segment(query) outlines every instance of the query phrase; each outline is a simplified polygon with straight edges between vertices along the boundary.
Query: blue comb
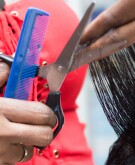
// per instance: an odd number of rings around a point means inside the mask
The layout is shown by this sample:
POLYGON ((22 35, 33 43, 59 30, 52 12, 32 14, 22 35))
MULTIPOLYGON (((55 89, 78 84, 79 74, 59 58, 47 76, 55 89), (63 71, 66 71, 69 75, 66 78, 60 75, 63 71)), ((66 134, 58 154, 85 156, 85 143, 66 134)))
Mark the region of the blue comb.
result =
POLYGON ((4 97, 8 98, 12 98, 24 100, 28 100, 32 86, 34 77, 35 77, 36 71, 38 66, 39 58, 40 51, 41 51, 48 23, 49 15, 49 14, 41 10, 34 8, 29 8, 26 14, 21 33, 16 52, 15 56, 11 69, 5 92, 4 97))

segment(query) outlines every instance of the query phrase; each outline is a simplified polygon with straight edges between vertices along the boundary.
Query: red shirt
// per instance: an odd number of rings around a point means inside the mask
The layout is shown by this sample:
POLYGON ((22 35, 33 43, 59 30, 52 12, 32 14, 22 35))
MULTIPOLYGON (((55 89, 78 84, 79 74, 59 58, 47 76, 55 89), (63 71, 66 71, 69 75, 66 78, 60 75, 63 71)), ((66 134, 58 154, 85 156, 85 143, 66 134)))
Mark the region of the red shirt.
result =
MULTIPOLYGON (((54 62, 57 58, 72 34, 78 24, 78 20, 76 16, 70 8, 61 0, 23 0, 5 7, 5 12, 0 12, 0 30, 0 51, 10 55, 14 53, 16 49, 16 47, 24 17, 28 7, 36 7, 44 10, 50 13, 51 15, 43 49, 41 53, 40 60, 40 66, 44 63, 50 63, 54 62)), ((40 156, 35 149, 34 157, 29 161, 21 164, 26 165, 93 165, 92 157, 92 153, 87 144, 84 134, 84 125, 79 122, 76 112, 77 105, 76 104, 76 99, 79 93, 83 83, 87 67, 88 66, 84 66, 68 74, 61 88, 61 97, 62 107, 64 111, 65 119, 65 123, 61 131, 57 137, 53 141, 42 153, 40 156)), ((35 79, 31 96, 31 100, 35 100, 40 101, 44 103, 49 91, 46 80, 39 78, 35 79)))

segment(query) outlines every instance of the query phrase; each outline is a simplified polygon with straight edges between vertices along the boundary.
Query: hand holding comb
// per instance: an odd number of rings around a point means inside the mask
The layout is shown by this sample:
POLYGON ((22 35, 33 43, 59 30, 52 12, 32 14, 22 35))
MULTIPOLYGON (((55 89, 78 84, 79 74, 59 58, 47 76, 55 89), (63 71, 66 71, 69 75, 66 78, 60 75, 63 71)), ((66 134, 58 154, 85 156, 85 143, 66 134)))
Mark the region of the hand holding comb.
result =
MULTIPOLYGON (((42 33, 46 30, 43 26, 43 19, 39 18, 44 14, 48 21, 48 15, 42 12, 37 14, 34 9, 29 9, 26 16, 23 26, 22 31, 18 45, 14 60, 12 64, 10 75, 8 80, 6 89, 5 93, 5 97, 12 98, 23 99, 27 100, 33 82, 33 78, 38 75, 39 76, 47 79, 50 90, 47 100, 46 104, 53 110, 56 115, 58 119, 58 124, 54 132, 54 139, 61 129, 64 122, 63 112, 61 108, 60 99, 60 94, 59 90, 64 80, 72 65, 74 57, 75 52, 78 47, 81 35, 87 23, 95 5, 96 4, 92 3, 86 12, 80 23, 68 42, 62 52, 58 58, 55 63, 40 68, 38 65, 38 56, 41 49, 41 46, 43 42, 43 35, 42 33), (32 11, 34 12, 34 16, 30 16, 32 11), (38 29, 41 25, 42 22, 42 26, 40 30, 38 29)), ((0 58, 4 61, 8 61, 7 57, 5 58, 1 54, 0 58)), ((46 18, 44 21, 46 27, 46 18)), ((40 147, 38 148, 42 149, 45 147, 40 147)), ((9 63, 11 64, 11 58, 9 63)))

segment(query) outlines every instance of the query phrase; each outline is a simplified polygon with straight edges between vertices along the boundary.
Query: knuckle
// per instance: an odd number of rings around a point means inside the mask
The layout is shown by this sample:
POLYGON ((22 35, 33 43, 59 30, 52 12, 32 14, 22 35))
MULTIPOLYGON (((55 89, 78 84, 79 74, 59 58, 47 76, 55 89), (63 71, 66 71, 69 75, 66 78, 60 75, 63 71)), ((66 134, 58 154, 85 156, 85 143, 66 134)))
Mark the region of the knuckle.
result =
POLYGON ((106 26, 110 27, 114 26, 115 21, 116 19, 114 15, 112 15, 114 14, 107 11, 104 11, 102 14, 103 19, 105 24, 106 24, 106 26))
POLYGON ((37 122, 40 122, 42 124, 50 124, 51 122, 54 117, 53 118, 53 113, 50 109, 50 108, 43 104, 39 102, 36 104, 36 109, 37 115, 36 113, 37 122))
POLYGON ((39 102, 33 102, 34 106, 34 112, 39 112, 39 111, 44 109, 44 104, 43 104, 39 102))
POLYGON ((56 122, 56 117, 53 111, 52 113, 52 110, 48 109, 47 109, 46 112, 43 112, 42 117, 42 118, 49 126, 53 128, 55 126, 56 122))
POLYGON ((110 44, 115 43, 121 41, 121 39, 120 34, 118 29, 116 30, 112 30, 109 32, 108 32, 107 36, 106 36, 108 41, 109 41, 110 44))
POLYGON ((47 109, 44 104, 40 103, 41 102, 36 102, 35 105, 35 112, 37 112, 39 114, 45 115, 44 114, 47 110, 45 109, 47 109))

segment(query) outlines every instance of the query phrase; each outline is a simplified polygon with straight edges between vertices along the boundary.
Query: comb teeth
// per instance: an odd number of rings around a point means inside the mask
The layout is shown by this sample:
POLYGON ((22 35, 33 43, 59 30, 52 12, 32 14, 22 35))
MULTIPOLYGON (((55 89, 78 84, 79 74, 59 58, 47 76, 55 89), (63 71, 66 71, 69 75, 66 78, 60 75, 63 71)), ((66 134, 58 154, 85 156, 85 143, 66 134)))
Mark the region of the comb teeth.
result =
POLYGON ((32 8, 28 10, 23 26, 20 38, 15 56, 14 62, 13 62, 9 78, 4 96, 10 98, 14 98, 24 100, 28 100, 33 84, 33 81, 38 67, 39 57, 40 51, 41 51, 45 35, 48 23, 48 14, 42 11, 37 9, 32 8))

